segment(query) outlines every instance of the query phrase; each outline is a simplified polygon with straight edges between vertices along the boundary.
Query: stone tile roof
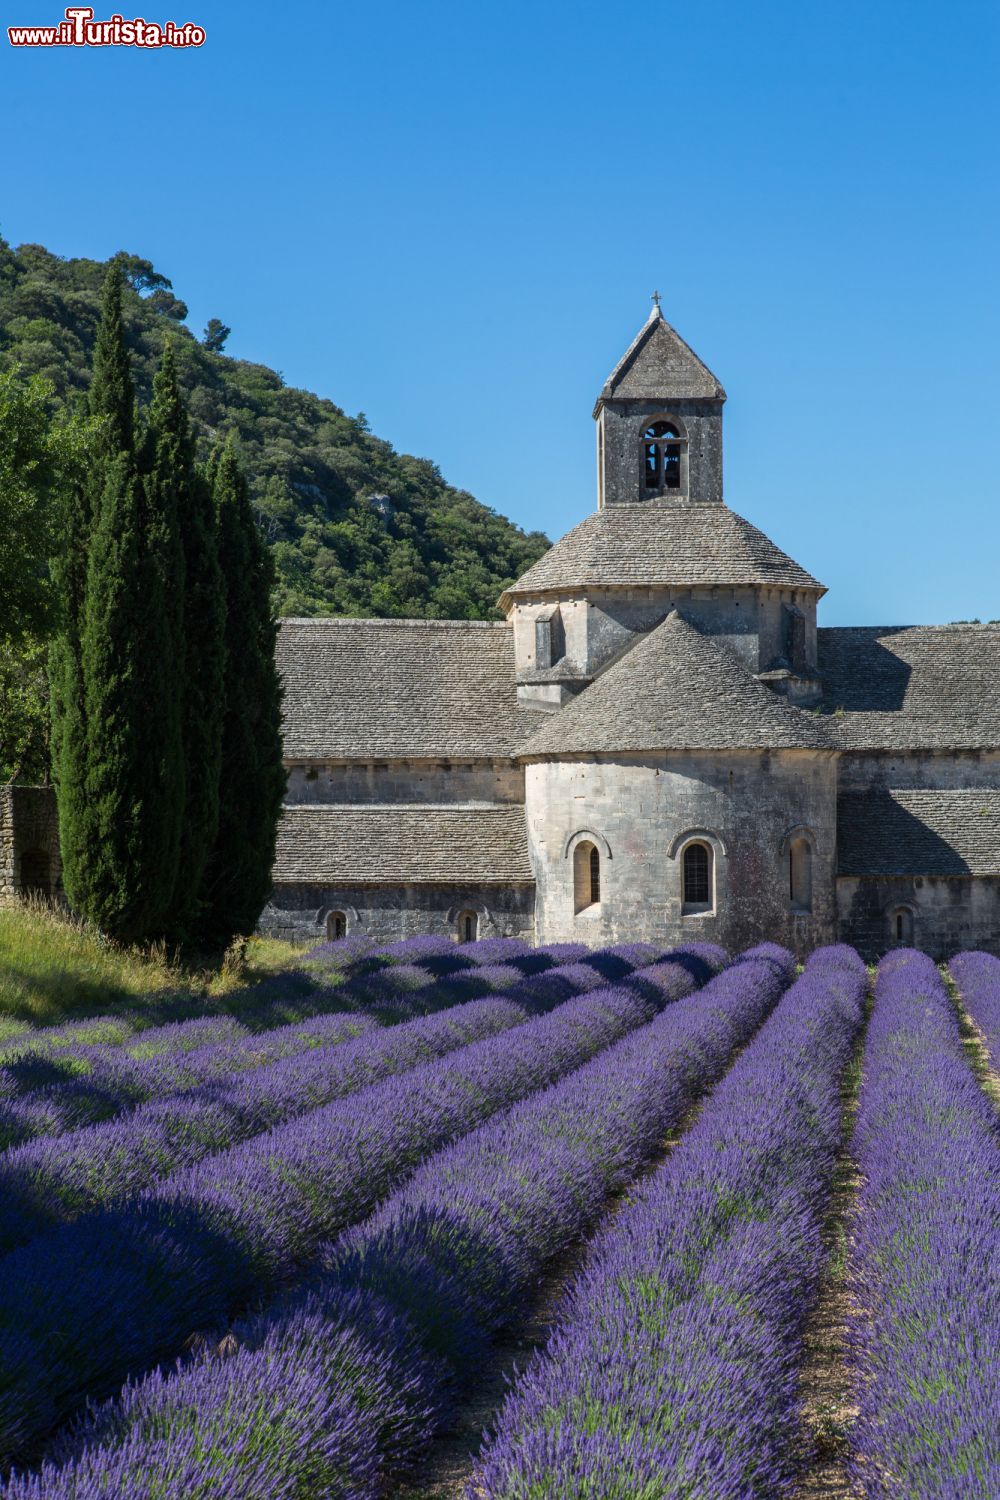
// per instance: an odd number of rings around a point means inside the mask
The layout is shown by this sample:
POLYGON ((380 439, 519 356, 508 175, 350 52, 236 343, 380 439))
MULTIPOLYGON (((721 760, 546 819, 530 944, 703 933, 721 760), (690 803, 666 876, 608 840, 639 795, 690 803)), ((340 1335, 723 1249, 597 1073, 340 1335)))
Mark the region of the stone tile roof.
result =
POLYGON ((290 759, 503 758, 511 755, 535 721, 517 706, 512 628, 502 622, 445 622, 412 620, 312 619, 284 619, 279 632, 277 660, 285 685, 284 730, 285 756, 290 759))
POLYGON ((930 627, 825 628, 818 631, 818 660, 831 739, 845 750, 987 749, 1000 747, 1000 626, 948 626, 930 627))
POLYGON ((471 806, 412 804, 305 804, 284 807, 280 821, 273 878, 276 884, 298 883, 336 885, 376 883, 404 884, 435 883, 457 884, 531 882, 533 878, 528 852, 524 806, 471 806))
POLYGON ((611 397, 656 400, 676 398, 725 400, 725 393, 719 381, 663 317, 656 307, 606 382, 598 402, 611 397))
POLYGON ((896 875, 954 876, 959 875, 1000 875, 1000 788, 949 790, 900 790, 880 788, 861 792, 842 792, 838 799, 838 872, 842 875, 888 876, 896 875))
POLYGON ((749 670, 728 648, 700 634, 674 611, 577 697, 547 721, 525 744, 521 753, 526 757, 684 749, 829 748, 823 722, 817 715, 796 709, 757 682, 749 670))
POLYGON ((616 587, 657 586, 678 587, 763 585, 825 592, 824 586, 784 553, 758 529, 724 505, 666 500, 608 507, 593 513, 564 536, 502 595, 501 608, 521 594, 576 589, 589 585, 616 587))

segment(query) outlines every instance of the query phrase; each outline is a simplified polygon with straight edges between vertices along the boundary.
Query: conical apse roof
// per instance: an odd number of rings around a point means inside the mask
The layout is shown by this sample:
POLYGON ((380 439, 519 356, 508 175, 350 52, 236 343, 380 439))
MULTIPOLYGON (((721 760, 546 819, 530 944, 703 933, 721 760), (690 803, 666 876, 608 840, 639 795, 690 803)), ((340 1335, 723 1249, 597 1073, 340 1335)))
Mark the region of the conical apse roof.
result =
POLYGON ((520 753, 524 758, 599 753, 634 753, 660 750, 831 749, 824 724, 816 715, 795 708, 760 684, 731 649, 700 634, 675 611, 559 712, 547 717, 543 727, 526 742, 520 753))

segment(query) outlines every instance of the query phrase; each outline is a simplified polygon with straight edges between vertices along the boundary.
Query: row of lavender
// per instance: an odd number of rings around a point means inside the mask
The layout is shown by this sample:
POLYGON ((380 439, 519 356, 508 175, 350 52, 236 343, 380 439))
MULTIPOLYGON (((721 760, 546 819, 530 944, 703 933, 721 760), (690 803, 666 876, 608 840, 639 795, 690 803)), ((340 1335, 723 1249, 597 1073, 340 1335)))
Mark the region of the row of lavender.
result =
MULTIPOLYGON (((446 1417, 460 1382, 476 1367, 496 1330, 519 1312, 546 1261, 588 1226, 610 1192, 626 1184, 704 1088, 720 1076, 734 1048, 747 1040, 790 981, 795 963, 787 952, 768 947, 743 956, 690 1000, 680 1001, 581 1068, 429 1159, 371 1220, 324 1247, 318 1271, 300 1293, 280 1298, 272 1310, 237 1325, 222 1347, 138 1383, 61 1441, 40 1476, 10 1482, 9 1496, 240 1496, 375 1495, 388 1470, 416 1452, 446 1417)), ((620 1006, 622 991, 608 990, 605 1003, 620 1006)))
MULTIPOLYGON (((351 1005, 369 1006, 384 1021, 437 1010, 484 994, 502 992, 535 1011, 628 974, 667 955, 638 946, 587 953, 587 962, 580 962, 578 944, 506 954, 504 964, 469 962, 469 955, 451 944, 445 953, 434 940, 416 939, 340 965, 347 982, 311 1001, 334 1012, 255 1035, 230 1017, 203 1017, 158 1028, 122 1045, 72 1042, 11 1052, 0 1071, 0 1150, 39 1136, 50 1136, 113 1116, 138 1103, 187 1091, 320 1045, 328 1045, 371 1029, 376 1024, 370 1014, 348 1010, 351 1005)), ((705 949, 707 967, 718 967, 719 950, 705 949)), ((686 960, 696 967, 701 961, 693 948, 686 960)))
POLYGON ((90 1123, 114 1117, 135 1104, 226 1081, 238 1075, 317 1048, 329 1047, 376 1029, 377 1021, 360 1013, 334 1013, 253 1036, 213 1019, 207 1026, 198 1020, 187 1024, 212 1038, 200 1046, 181 1045, 176 1052, 159 1052, 139 1058, 119 1047, 77 1049, 60 1055, 55 1067, 48 1057, 28 1054, 0 1069, 0 1151, 41 1136, 58 1136, 90 1123))
POLYGON ((994 1071, 1000 1074, 1000 959, 983 951, 957 954, 949 965, 950 974, 961 995, 965 1009, 984 1042, 994 1071))
POLYGON ((707 1102, 698 1120, 640 1194, 598 1239, 545 1352, 530 1367, 506 1403, 470 1494, 506 1500, 589 1496, 604 1500, 703 1495, 717 1499, 781 1494, 795 1468, 799 1364, 803 1328, 823 1264, 822 1226, 841 1136, 841 1081, 861 1024, 868 976, 852 949, 819 950, 758 1035, 707 1102))
MULTIPOLYGON (((285 970, 247 988, 218 997, 149 997, 133 1009, 37 1029, 26 1024, 17 1032, 8 1032, 0 1049, 0 1066, 34 1057, 53 1061, 79 1047, 122 1047, 138 1058, 170 1053, 310 1019, 353 999, 389 1008, 406 1004, 405 995, 420 992, 432 977, 441 977, 499 964, 511 965, 514 982, 528 974, 592 956, 583 944, 560 944, 536 949, 519 939, 496 939, 461 945, 442 938, 420 937, 380 946, 371 939, 360 937, 321 944, 303 953, 297 969, 285 970)), ((658 952, 649 945, 628 945, 618 950, 636 967, 654 960, 658 952)), ((480 993, 460 993, 440 1002, 447 1005, 480 993)))
POLYGON ((162 1178, 314 1110, 474 1042, 524 1024, 529 1018, 523 1008, 500 998, 472 1002, 339 1045, 288 1058, 223 1085, 213 1085, 144 1105, 116 1118, 51 1139, 35 1140, 0 1157, 0 1198, 5 1206, 0 1222, 0 1254, 4 1254, 60 1223, 125 1202, 162 1178))
MULTIPOLYGON (((680 962, 658 981, 641 976, 651 999, 634 987, 606 988, 564 1003, 550 1014, 525 1023, 510 1001, 485 1001, 507 1031, 420 1066, 348 1098, 322 1107, 171 1175, 117 1210, 88 1215, 41 1236, 5 1258, 0 1282, 0 1452, 9 1456, 25 1449, 88 1396, 100 1396, 131 1372, 176 1351, 192 1329, 224 1319, 239 1304, 298 1275, 321 1242, 369 1212, 426 1157, 509 1105, 570 1072, 604 1047, 648 1021, 666 1000, 691 990, 695 980, 680 962)), ((390 1041, 391 1031, 334 1049, 333 1055, 390 1041)), ((212 1109, 205 1109, 201 1124, 211 1129, 212 1109)), ((417 1024, 426 1028, 443 1020, 439 1015, 417 1024)), ((123 1167, 130 1147, 118 1153, 123 1167)))
MULTIPOLYGON (((467 1003, 421 1021, 406 1023, 354 1041, 307 1050, 238 1074, 230 1083, 210 1083, 163 1100, 156 1100, 99 1124, 24 1144, 0 1157, 0 1189, 6 1210, 0 1222, 0 1254, 14 1248, 53 1224, 121 1201, 171 1172, 295 1117, 481 1036, 524 1022, 529 1011, 543 1011, 559 1000, 600 986, 602 966, 625 973, 624 982, 659 1007, 718 970, 726 958, 720 949, 684 950, 630 974, 623 955, 596 954, 592 963, 560 966, 523 980, 517 990, 521 1003, 508 999, 467 1003)), ((21 1106, 43 1108, 43 1102, 27 1099, 21 1106)), ((342 1016, 348 1035, 355 1025, 342 1016)))
MULTIPOLYGON (((858 966, 854 991, 824 1040, 803 1032, 791 1014, 797 986, 720 1088, 700 1121, 640 1202, 603 1236, 570 1297, 560 1329, 509 1399, 468 1495, 496 1500, 590 1496, 770 1496, 790 1492, 799 1481, 808 1448, 801 1427, 801 1333, 814 1299, 821 1263, 820 1218, 840 1133, 836 1081, 859 1020, 863 977, 858 966), (768 1041, 776 1054, 762 1069, 768 1041)), ((1000 1120, 964 1056, 959 1018, 938 969, 924 954, 891 954, 879 967, 852 1148, 861 1186, 849 1226, 850 1382, 859 1411, 849 1439, 851 1477, 870 1500, 993 1500, 1000 1492, 1000 1395, 995 1372, 1000 1328, 1000 1120)), ((982 953, 953 959, 950 974, 996 1060, 1000 961, 982 953)))
MULTIPOLYGON (((923 1500, 994 1500, 1000 1493, 1000 1382, 996 1371, 1000 1340, 1000 1135, 996 1110, 974 1078, 964 1053, 957 1015, 938 970, 926 955, 902 951, 881 963, 866 1051, 854 1146, 862 1184, 852 1227, 850 1281, 858 1309, 852 1340, 860 1413, 853 1435, 855 1475, 867 1496, 913 1496, 923 1500)), ((989 1025, 985 991, 972 981, 986 969, 997 975, 997 961, 975 955, 954 960, 952 969, 970 1009, 989 1025)))

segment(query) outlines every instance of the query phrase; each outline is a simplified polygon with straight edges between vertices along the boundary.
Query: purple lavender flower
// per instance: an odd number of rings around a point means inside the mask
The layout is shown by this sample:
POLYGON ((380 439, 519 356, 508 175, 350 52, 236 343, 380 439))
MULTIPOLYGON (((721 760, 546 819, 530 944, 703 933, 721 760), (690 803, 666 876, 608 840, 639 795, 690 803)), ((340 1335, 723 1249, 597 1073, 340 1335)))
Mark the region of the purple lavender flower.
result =
POLYGON ((357 1041, 336 1043, 294 1053, 228 1081, 216 1081, 166 1099, 154 1101, 115 1119, 50 1140, 33 1142, 0 1158, 0 1193, 6 1208, 0 1223, 0 1254, 11 1250, 59 1222, 120 1203, 162 1177, 307 1112, 471 1042, 524 1023, 527 1013, 507 1000, 479 1001, 372 1035, 371 1023, 365 1022, 357 1041))
POLYGON ((168 1177, 129 1206, 62 1226, 7 1257, 0 1287, 0 1452, 11 1458, 74 1408, 85 1391, 98 1399, 125 1377, 173 1353, 192 1329, 219 1321, 237 1306, 288 1279, 313 1256, 319 1243, 368 1213, 409 1175, 421 1160, 508 1105, 563 1076, 650 1017, 653 1008, 630 992, 609 988, 568 1002, 554 1012, 313 1112, 168 1177))
MULTIPOLYGON (((803 1322, 815 1294, 823 1253, 820 1230, 839 1144, 841 1116, 838 1086, 861 1021, 866 975, 861 959, 819 951, 709 1099, 695 1124, 644 1189, 598 1238, 547 1348, 518 1381, 501 1415, 471 1493, 499 1500, 592 1496, 607 1500, 631 1500, 635 1496, 709 1495, 716 1499, 781 1494, 795 1471, 798 1393, 795 1375, 803 1322)), ((740 973, 739 961, 705 989, 704 996, 740 973)))
POLYGON ((979 952, 964 952, 954 956, 949 965, 949 971, 958 989, 967 1012, 983 1037, 993 1069, 1000 1073, 1000 959, 991 954, 979 952))
MULTIPOLYGON (((682 1001, 587 1064, 430 1158, 373 1219, 326 1249, 320 1271, 305 1291, 238 1325, 234 1332, 244 1360, 229 1379, 226 1360, 215 1360, 208 1375, 201 1363, 141 1381, 74 1430, 52 1455, 63 1466, 48 1471, 49 1490, 33 1491, 27 1478, 10 1486, 10 1500, 73 1494, 94 1474, 113 1474, 119 1487, 134 1475, 168 1500, 181 1497, 177 1460, 168 1443, 151 1457, 136 1441, 160 1412, 182 1410, 178 1452, 187 1454, 192 1427, 205 1427, 200 1452, 210 1447, 229 1410, 254 1409, 247 1389, 249 1361, 264 1350, 284 1369, 303 1344, 302 1324, 309 1325, 307 1348, 321 1360, 327 1407, 362 1412, 362 1426, 343 1429, 358 1446, 354 1470, 358 1499, 380 1493, 384 1474, 412 1457, 447 1412, 457 1382, 478 1359, 495 1330, 520 1311, 548 1257, 587 1227, 609 1191, 623 1185, 766 1014, 792 976, 792 955, 778 963, 771 948, 760 960, 748 955, 690 1000, 682 1001)), ((312 1438, 306 1423, 283 1471, 295 1494, 310 1494, 311 1445, 324 1437, 324 1405, 316 1395, 307 1414, 317 1424, 312 1438)), ((249 1444, 228 1477, 236 1494, 269 1495, 267 1462, 249 1444)), ((594 997, 563 1007, 583 1017, 594 997)), ((256 1379, 269 1391, 268 1367, 258 1360, 256 1379)), ((552 1028, 559 1012, 533 1027, 552 1028)))
MULTIPOLYGON (((859 1311, 851 1331, 860 1413, 853 1435, 857 1479, 867 1495, 913 1495, 925 1500, 994 1500, 1000 1492, 1000 1396, 995 1365, 1000 1342, 1000 1299, 997 1294, 1000 1238, 1000 1150, 995 1109, 974 1078, 964 1053, 957 1017, 937 968, 925 955, 901 949, 880 963, 853 1144, 862 1185, 851 1227, 850 1283, 859 1311)), ((956 958, 956 981, 969 984, 982 967, 974 954, 968 966, 956 958)))
MULTIPOLYGON (((23 1143, 39 1135, 55 1135, 115 1116, 138 1103, 183 1094, 210 1084, 227 1084, 240 1074, 318 1047, 330 1047, 375 1029, 376 1023, 372 1017, 348 1013, 319 1016, 252 1036, 241 1027, 205 1028, 193 1035, 183 1026, 184 1044, 171 1053, 161 1043, 147 1057, 139 1047, 74 1048, 72 1060, 82 1070, 67 1081, 53 1083, 0 1101, 0 1148, 23 1143), (189 1049, 187 1042, 213 1034, 227 1039, 189 1049)), ((8 1070, 14 1085, 46 1074, 48 1059, 32 1059, 30 1068, 8 1070)), ((8 1074, 0 1071, 0 1086, 8 1081, 8 1074)))

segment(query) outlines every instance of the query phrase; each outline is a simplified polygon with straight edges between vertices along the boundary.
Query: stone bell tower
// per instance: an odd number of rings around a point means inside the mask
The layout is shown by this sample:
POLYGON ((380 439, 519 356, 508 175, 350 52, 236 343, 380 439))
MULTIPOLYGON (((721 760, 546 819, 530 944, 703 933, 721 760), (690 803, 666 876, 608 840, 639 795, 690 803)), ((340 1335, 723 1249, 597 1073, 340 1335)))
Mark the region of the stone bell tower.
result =
POLYGON ((593 412, 597 425, 598 508, 675 500, 694 503, 723 503, 722 446, 722 409, 726 396, 720 383, 664 318, 655 293, 649 318, 604 385, 593 412))

